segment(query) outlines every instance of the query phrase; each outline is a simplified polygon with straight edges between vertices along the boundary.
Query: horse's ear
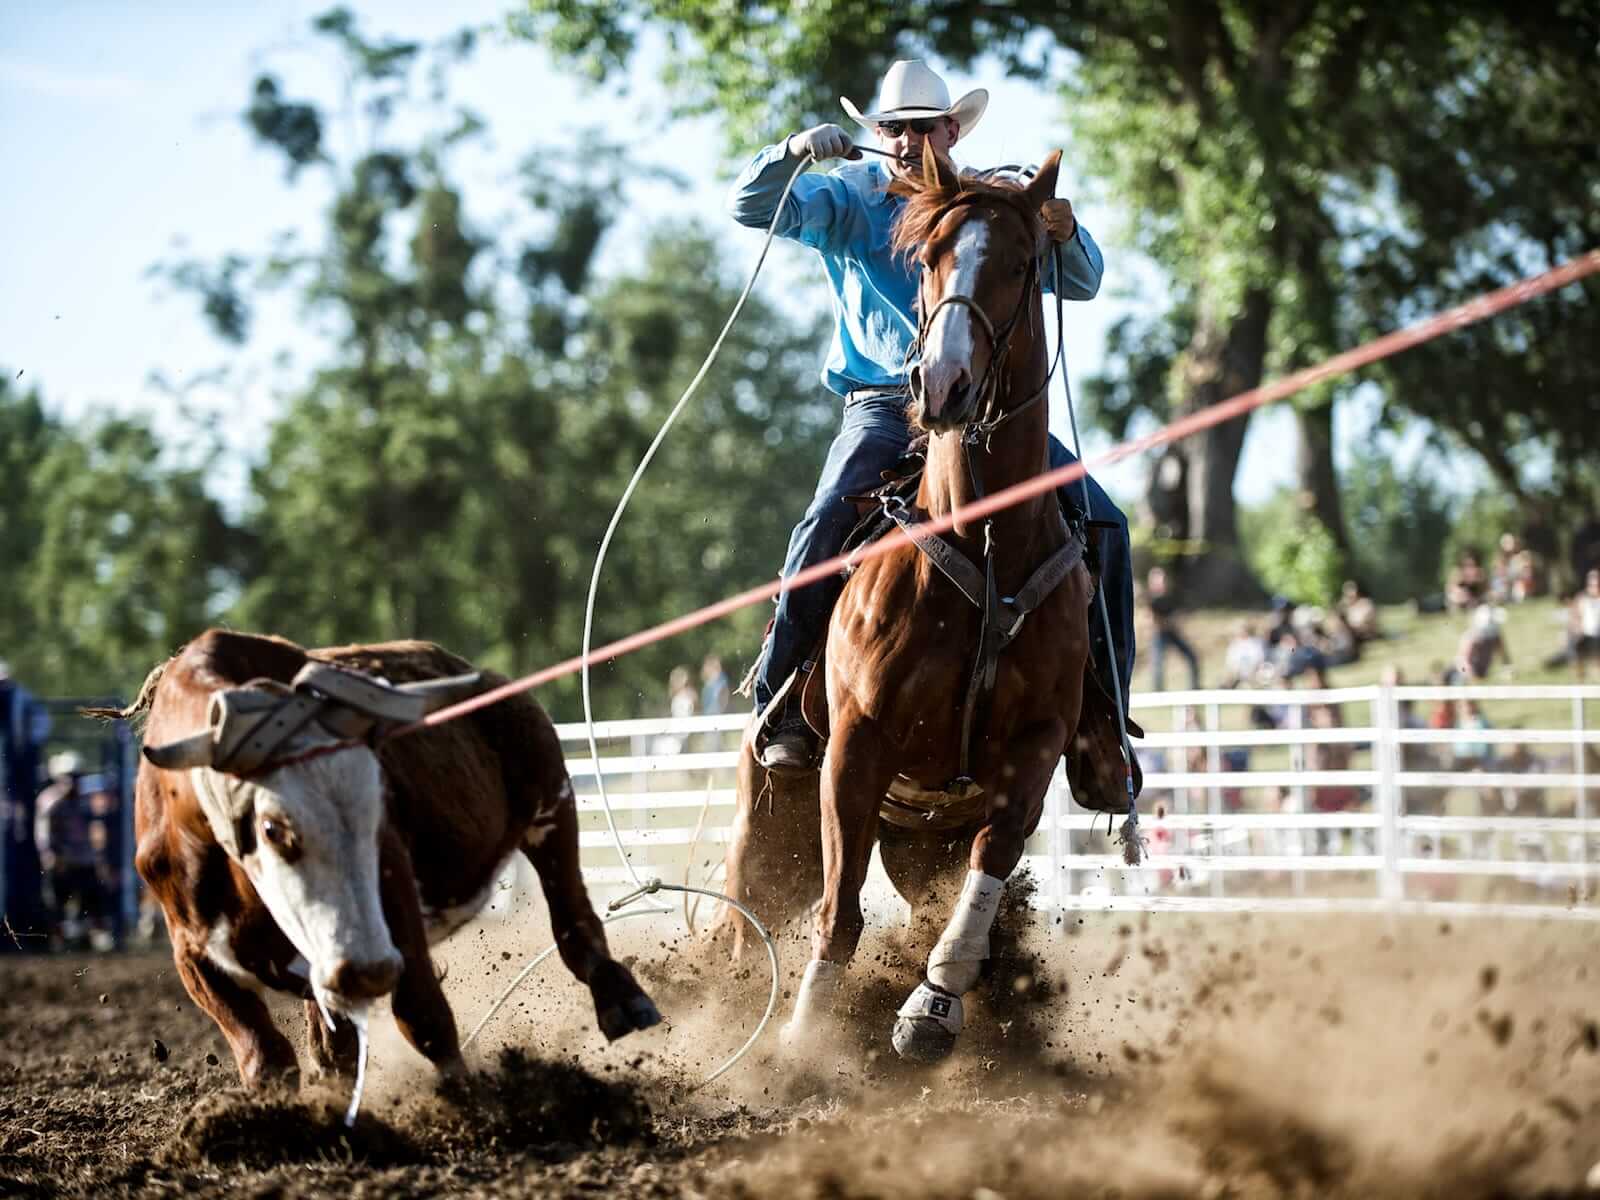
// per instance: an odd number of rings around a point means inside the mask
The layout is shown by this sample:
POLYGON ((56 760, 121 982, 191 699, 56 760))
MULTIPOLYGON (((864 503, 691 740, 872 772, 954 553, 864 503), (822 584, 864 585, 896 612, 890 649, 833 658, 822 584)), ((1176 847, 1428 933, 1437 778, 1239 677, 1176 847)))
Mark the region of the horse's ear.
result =
POLYGON ((1026 188, 1026 195, 1033 208, 1039 209, 1046 200, 1051 199, 1055 196, 1061 156, 1059 148, 1050 154, 1026 188))
POLYGON ((949 158, 938 153, 931 143, 925 141, 923 145, 922 169, 923 173, 923 184, 926 189, 948 192, 959 190, 960 184, 959 176, 953 163, 949 158))

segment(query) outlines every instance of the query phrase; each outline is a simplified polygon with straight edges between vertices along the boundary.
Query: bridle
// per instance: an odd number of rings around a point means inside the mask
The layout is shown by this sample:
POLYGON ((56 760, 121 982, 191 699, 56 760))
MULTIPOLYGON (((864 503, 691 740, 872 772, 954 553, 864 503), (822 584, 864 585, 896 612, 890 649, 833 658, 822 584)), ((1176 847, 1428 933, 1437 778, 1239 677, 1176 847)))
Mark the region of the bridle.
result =
MULTIPOLYGON (((988 441, 1001 426, 1029 409, 1045 397, 1059 357, 1059 350, 1040 385, 1021 403, 1002 410, 1001 382, 1012 339, 1025 313, 1030 313, 1041 288, 1041 256, 1031 257, 1018 304, 1006 321, 997 328, 988 313, 971 296, 955 293, 944 296, 921 316, 916 337, 908 356, 919 358, 937 315, 947 307, 963 307, 973 314, 988 340, 991 352, 983 377, 976 383, 977 395, 973 417, 968 420, 962 432, 963 442, 969 446, 988 441)), ((1021 211, 1019 206, 992 193, 962 192, 947 202, 934 214, 929 227, 934 227, 951 211, 994 198, 1021 211)), ((925 397, 920 393, 919 374, 909 376, 911 397, 925 408, 925 397)))

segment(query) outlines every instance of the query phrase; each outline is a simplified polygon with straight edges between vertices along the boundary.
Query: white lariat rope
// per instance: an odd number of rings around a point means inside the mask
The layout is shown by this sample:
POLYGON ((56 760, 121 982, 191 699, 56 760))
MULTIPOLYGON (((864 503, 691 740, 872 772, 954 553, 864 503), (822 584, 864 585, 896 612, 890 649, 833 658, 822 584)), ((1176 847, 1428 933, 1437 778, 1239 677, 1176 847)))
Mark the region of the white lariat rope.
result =
MULTIPOLYGON (((773 1016, 778 1000, 779 968, 775 943, 755 915, 744 905, 730 897, 710 889, 667 884, 657 879, 640 885, 638 889, 610 903, 604 925, 635 917, 654 916, 671 909, 638 909, 628 912, 618 911, 643 896, 664 889, 724 899, 746 918, 761 937, 768 956, 773 980, 766 1008, 754 1031, 736 1053, 689 1090, 696 1090, 709 1084, 733 1067, 753 1046, 773 1016)), ((473 1042, 504 1005, 518 986, 558 948, 553 943, 528 963, 502 992, 495 1002, 462 1044, 463 1051, 473 1042)))
MULTIPOLYGON (((666 436, 709 371, 750 296, 771 245, 787 199, 799 175, 817 159, 808 153, 797 165, 781 192, 759 256, 735 305, 706 358, 655 435, 624 490, 606 528, 598 550, 587 595, 582 643, 581 687, 588 746, 595 781, 613 845, 635 891, 609 905, 605 925, 626 918, 669 914, 677 911, 667 907, 654 907, 625 913, 617 911, 641 897, 664 890, 698 894, 721 899, 740 912, 762 938, 771 966, 771 984, 766 1011, 743 1047, 695 1087, 704 1087, 725 1073, 752 1048, 772 1018, 778 1002, 780 976, 775 943, 755 915, 733 897, 709 889, 640 880, 624 848, 606 790, 594 727, 589 666, 594 614, 599 581, 608 549, 629 501, 666 436)), ((507 1001, 514 990, 557 949, 554 944, 532 959, 506 988, 463 1043, 463 1049, 473 1041, 507 1001)))
POLYGON ((357 1073, 350 1101, 344 1119, 345 1127, 352 1127, 356 1120, 363 1097, 369 1053, 368 1020, 370 1008, 364 1003, 344 1015, 355 1027, 358 1040, 358 1054, 357 1073))
MULTIPOLYGON (((1127 814, 1119 832, 1118 841, 1122 848, 1124 862, 1130 866, 1139 865, 1143 855, 1143 841, 1138 826, 1138 810, 1133 788, 1133 750, 1127 730, 1123 701, 1123 689, 1105 594, 1106 580, 1096 590, 1096 601, 1104 632, 1113 690, 1113 702, 1120 738, 1125 756, 1124 775, 1128 803, 1127 814)), ((1062 268, 1059 244, 1052 244, 1052 251, 1055 274, 1055 295, 1058 320, 1057 353, 1073 441, 1073 454, 1082 463, 1082 454, 1064 351, 1063 299, 1060 293, 1062 268)), ((1089 518, 1091 507, 1088 475, 1086 470, 1079 480, 1083 494, 1085 520, 1089 518)))

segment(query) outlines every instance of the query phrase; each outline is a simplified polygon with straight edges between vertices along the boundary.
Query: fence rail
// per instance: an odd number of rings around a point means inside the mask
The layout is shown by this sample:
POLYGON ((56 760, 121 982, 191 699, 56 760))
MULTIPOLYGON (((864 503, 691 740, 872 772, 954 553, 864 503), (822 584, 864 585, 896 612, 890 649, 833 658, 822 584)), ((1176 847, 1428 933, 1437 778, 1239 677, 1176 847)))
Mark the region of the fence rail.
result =
MULTIPOLYGON (((1063 771, 1057 772, 1024 860, 1040 883, 1037 903, 1059 907, 1282 911, 1370 909, 1600 918, 1593 877, 1600 872, 1600 819, 1590 819, 1591 794, 1600 788, 1600 686, 1369 687, 1343 689, 1179 692, 1137 696, 1131 705, 1150 734, 1137 747, 1146 776, 1140 811, 1150 853, 1140 867, 1128 868, 1108 839, 1105 819, 1073 807, 1063 771), (1469 704, 1484 718, 1467 727, 1429 728, 1420 707, 1469 704)), ((629 860, 640 876, 700 882, 712 876, 730 835, 735 800, 734 774, 744 713, 706 717, 602 722, 594 730, 602 751, 599 766, 629 860)), ((627 882, 604 824, 584 725, 558 725, 578 793, 586 874, 602 895, 627 882)))

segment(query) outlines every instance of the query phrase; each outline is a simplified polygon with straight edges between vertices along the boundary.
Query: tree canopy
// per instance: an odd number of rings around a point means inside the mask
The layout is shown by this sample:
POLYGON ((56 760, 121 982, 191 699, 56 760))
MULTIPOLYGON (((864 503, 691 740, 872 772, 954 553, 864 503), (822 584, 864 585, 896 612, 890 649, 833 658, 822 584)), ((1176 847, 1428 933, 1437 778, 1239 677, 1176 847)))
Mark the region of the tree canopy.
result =
MULTIPOLYGON (((283 162, 292 185, 322 177, 332 193, 319 241, 285 236, 211 260, 173 260, 159 274, 191 297, 224 343, 251 339, 253 313, 268 292, 288 293, 330 338, 321 356, 281 398, 240 498, 224 509, 208 490, 209 461, 178 462, 145 423, 126 419, 68 428, 50 416, 38 395, 0 385, 0 456, 19 482, 0 534, 8 555, 0 647, 35 690, 135 688, 149 667, 214 620, 316 644, 412 637, 432 639, 490 668, 520 674, 577 652, 592 560, 616 499, 659 423, 701 362, 739 292, 717 243, 700 227, 665 222, 651 229, 621 272, 600 273, 596 257, 628 194, 621 148, 529 147, 517 210, 494 213, 465 192, 452 167, 456 150, 482 132, 482 121, 449 105, 447 72, 472 52, 463 38, 432 46, 369 35, 338 9, 315 22, 343 66, 355 127, 294 89, 291 78, 265 74, 249 86, 243 128, 283 162)), ((833 429, 835 409, 815 381, 822 330, 789 318, 755 298, 688 412, 654 464, 613 544, 597 607, 596 639, 615 638, 773 575, 833 429)), ((756 654, 765 613, 754 613, 605 668, 596 678, 598 711, 624 715, 665 708, 668 669, 716 650, 734 666, 756 654)), ((572 716, 570 681, 542 698, 572 716)))
MULTIPOLYGON (((1579 0, 1515 7, 1478 0, 1434 0, 1384 5, 1316 0, 1272 5, 1246 0, 1031 0, 1003 7, 966 0, 918 0, 888 7, 859 0, 790 9, 663 0, 528 0, 512 23, 601 76, 620 70, 649 31, 669 41, 665 78, 685 110, 723 112, 734 150, 818 120, 835 120, 838 94, 868 95, 893 57, 930 56, 966 69, 984 60, 1054 88, 1077 167, 1109 206, 1127 214, 1121 240, 1163 268, 1172 306, 1122 332, 1100 400, 1113 427, 1142 410, 1160 418, 1193 411, 1260 382, 1265 372, 1293 370, 1475 288, 1506 282, 1530 267, 1600 243, 1593 192, 1600 119, 1595 106, 1600 15, 1579 0)), ((1551 457, 1571 463, 1585 446, 1575 411, 1595 429, 1596 369, 1567 348, 1598 333, 1600 283, 1584 287, 1381 372, 1392 406, 1435 420, 1505 474, 1522 464, 1492 460, 1533 433, 1551 457), (1476 379, 1467 390, 1435 383, 1449 362, 1476 379), (1542 339, 1547 352, 1518 356, 1514 348, 1542 339)), ((1171 539, 1205 547, 1183 570, 1185 595, 1198 602, 1256 595, 1240 554, 1232 490, 1247 424, 1238 420, 1183 442, 1152 480, 1152 504, 1171 539)), ((1332 406, 1354 383, 1345 380, 1297 398, 1301 486, 1337 545, 1348 545, 1332 460, 1332 406)))

